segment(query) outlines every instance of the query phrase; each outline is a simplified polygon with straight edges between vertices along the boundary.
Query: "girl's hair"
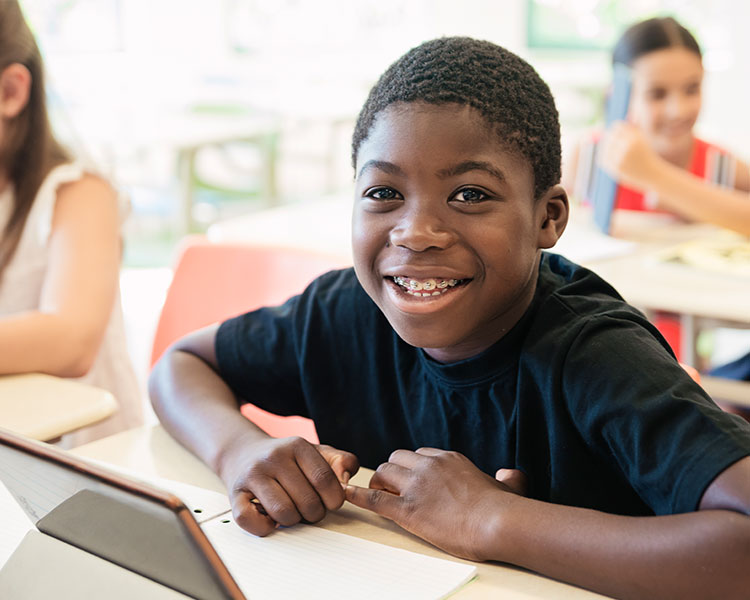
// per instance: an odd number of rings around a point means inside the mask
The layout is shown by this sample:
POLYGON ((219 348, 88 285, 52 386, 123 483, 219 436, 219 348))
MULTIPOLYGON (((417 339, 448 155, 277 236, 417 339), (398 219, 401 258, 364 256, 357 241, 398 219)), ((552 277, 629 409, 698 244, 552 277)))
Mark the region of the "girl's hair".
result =
POLYGON ((639 58, 644 55, 659 50, 675 47, 682 47, 693 52, 701 59, 702 54, 699 44, 692 34, 672 17, 648 19, 631 25, 621 36, 614 47, 612 57, 614 65, 620 63, 630 66, 639 58))
POLYGON ((362 143, 368 136, 378 114, 394 103, 422 102, 439 105, 452 103, 471 106, 479 112, 498 135, 500 143, 510 151, 515 152, 529 162, 534 176, 534 194, 537 199, 548 189, 560 181, 561 158, 560 129, 557 111, 549 88, 531 66, 513 53, 492 43, 463 37, 448 37, 426 42, 408 52, 389 67, 372 89, 358 117, 352 140, 352 161, 356 168, 357 153, 362 143))
POLYGON ((0 165, 14 189, 13 205, 5 228, 0 234, 0 277, 10 261, 20 240, 23 228, 41 183, 52 168, 70 159, 67 153, 53 136, 47 113, 42 61, 39 49, 23 15, 17 0, 0 0, 0 73, 15 62, 25 66, 31 74, 31 84, 28 102, 18 115, 5 123, 0 145, 0 165))

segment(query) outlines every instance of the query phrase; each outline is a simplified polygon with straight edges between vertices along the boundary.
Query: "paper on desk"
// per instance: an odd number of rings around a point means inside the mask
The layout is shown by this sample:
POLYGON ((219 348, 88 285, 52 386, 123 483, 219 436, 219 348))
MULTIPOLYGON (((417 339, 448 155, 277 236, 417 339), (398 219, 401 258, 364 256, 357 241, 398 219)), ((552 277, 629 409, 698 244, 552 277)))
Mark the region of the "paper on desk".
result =
POLYGON ((361 600, 380 600, 384 597, 414 600, 435 600, 449 596, 475 576, 476 566, 427 556, 309 525, 278 529, 265 538, 258 538, 244 531, 231 520, 218 518, 204 524, 202 528, 247 598, 304 598, 308 600, 327 600, 340 596, 343 590, 361 600))
POLYGON ((750 279, 750 240, 741 236, 728 231, 710 238, 702 238, 680 244, 669 248, 659 253, 655 257, 660 263, 696 268, 705 272, 742 279, 750 279))
POLYGON ((193 513, 197 522, 202 523, 214 517, 232 511, 227 495, 196 486, 157 476, 148 475, 102 461, 85 458, 89 462, 94 463, 102 467, 121 474, 133 479, 144 482, 171 493, 178 497, 193 513))
POLYGON ((475 576, 476 567, 454 561, 431 557, 308 525, 299 525, 289 529, 279 529, 266 538, 257 538, 238 527, 231 518, 229 501, 224 494, 156 476, 148 476, 95 460, 101 465, 175 494, 192 510, 199 509, 203 512, 194 515, 247 598, 297 598, 330 600, 344 589, 356 592, 357 598, 379 600, 383 597, 434 600, 447 597, 475 576))

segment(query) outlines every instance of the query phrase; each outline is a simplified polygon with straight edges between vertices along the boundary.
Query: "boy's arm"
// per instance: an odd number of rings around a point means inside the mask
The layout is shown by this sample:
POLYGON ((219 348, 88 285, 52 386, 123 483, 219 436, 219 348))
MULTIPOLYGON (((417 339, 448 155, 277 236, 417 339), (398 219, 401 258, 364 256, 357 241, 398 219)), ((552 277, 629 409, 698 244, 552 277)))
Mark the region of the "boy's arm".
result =
POLYGON ((339 508, 343 504, 344 496, 340 482, 358 470, 358 462, 354 455, 322 445, 315 446, 300 438, 272 438, 242 415, 235 395, 219 374, 214 345, 218 324, 186 336, 170 348, 154 368, 149 381, 149 390, 155 412, 164 426, 177 440, 200 458, 221 477, 228 489, 235 519, 244 528, 257 535, 265 535, 273 531, 277 524, 292 525, 302 520, 319 521, 327 510, 339 508), (262 505, 263 509, 256 509, 255 498, 262 505))
POLYGON ((739 162, 736 180, 738 190, 728 190, 706 182, 698 177, 663 160, 650 147, 636 127, 626 123, 616 123, 604 139, 601 159, 602 167, 619 179, 634 187, 655 192, 659 197, 660 206, 691 220, 710 223, 734 230, 745 235, 750 235, 750 196, 746 193, 750 184, 747 165, 739 162))
POLYGON ((416 452, 398 451, 378 470, 367 489, 347 486, 346 495, 350 502, 390 518, 408 530, 451 553, 470 559, 508 562, 565 581, 620 598, 746 598, 750 587, 750 456, 740 460, 718 476, 703 495, 698 512, 659 517, 627 517, 537 501, 514 494, 482 473, 460 454, 425 448, 416 452))

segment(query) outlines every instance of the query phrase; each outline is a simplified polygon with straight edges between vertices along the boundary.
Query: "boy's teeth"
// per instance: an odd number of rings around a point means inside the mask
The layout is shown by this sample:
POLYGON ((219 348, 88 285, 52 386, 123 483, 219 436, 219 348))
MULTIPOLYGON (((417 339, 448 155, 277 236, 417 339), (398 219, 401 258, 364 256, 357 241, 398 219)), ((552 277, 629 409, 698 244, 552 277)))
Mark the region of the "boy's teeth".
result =
POLYGON ((429 293, 421 295, 436 295, 440 293, 432 290, 444 290, 449 287, 453 287, 457 284, 459 280, 453 279, 439 279, 431 278, 424 280, 419 280, 406 278, 396 275, 393 279, 395 283, 411 292, 418 292, 423 290, 429 293))

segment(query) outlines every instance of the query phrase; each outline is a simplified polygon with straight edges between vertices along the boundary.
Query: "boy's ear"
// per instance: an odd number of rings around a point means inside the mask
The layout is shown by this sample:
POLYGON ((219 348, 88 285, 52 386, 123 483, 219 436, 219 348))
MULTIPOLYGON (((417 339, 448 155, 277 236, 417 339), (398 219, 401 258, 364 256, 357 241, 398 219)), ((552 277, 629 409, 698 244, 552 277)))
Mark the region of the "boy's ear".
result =
POLYGON ((13 63, 5 68, 0 75, 0 117, 7 119, 11 119, 15 117, 24 109, 28 102, 30 94, 31 82, 31 75, 28 69, 23 65, 19 63, 13 63))
POLYGON ((569 213, 569 203, 566 191, 561 185, 555 185, 548 189, 544 195, 538 202, 538 210, 537 215, 539 220, 540 226, 538 238, 538 248, 545 249, 552 248, 556 243, 564 231, 568 221, 569 213))

